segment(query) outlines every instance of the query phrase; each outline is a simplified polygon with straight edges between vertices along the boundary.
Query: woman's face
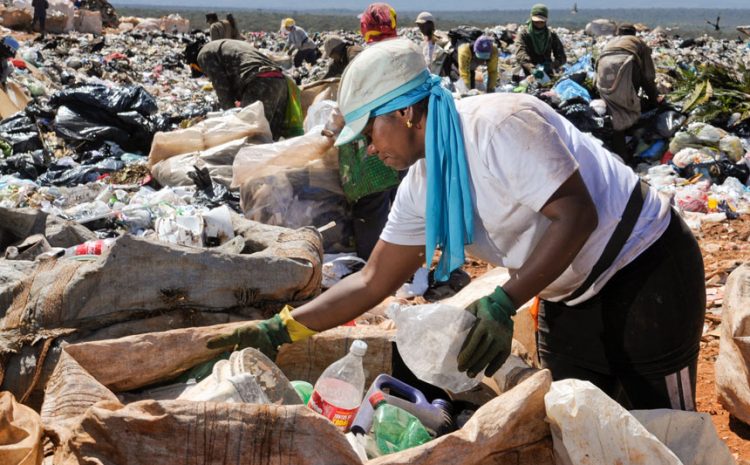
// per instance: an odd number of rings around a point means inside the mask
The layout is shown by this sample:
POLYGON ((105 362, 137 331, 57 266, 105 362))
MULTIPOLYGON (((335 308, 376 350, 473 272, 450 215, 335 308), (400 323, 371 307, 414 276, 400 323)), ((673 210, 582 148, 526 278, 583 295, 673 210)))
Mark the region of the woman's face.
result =
POLYGON ((368 143, 367 151, 368 155, 378 156, 385 165, 398 170, 404 170, 419 160, 424 157, 424 132, 420 130, 416 122, 412 122, 412 128, 407 127, 407 117, 399 111, 372 118, 363 131, 368 143))

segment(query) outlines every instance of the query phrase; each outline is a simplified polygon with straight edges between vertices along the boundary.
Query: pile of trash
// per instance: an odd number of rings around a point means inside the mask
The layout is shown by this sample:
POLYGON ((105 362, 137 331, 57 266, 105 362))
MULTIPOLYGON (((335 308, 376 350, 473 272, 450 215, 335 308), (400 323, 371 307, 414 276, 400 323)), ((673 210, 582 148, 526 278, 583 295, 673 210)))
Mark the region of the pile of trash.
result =
MULTIPOLYGON (((27 453, 41 455, 42 430, 54 437, 54 461, 74 463, 105 455, 166 464, 173 455, 242 464, 249 457, 282 457, 292 463, 485 463, 489 461, 527 463, 614 463, 636 452, 671 464, 734 463, 705 415, 686 412, 627 412, 591 385, 572 381, 553 383, 549 372, 538 368, 529 304, 516 314, 512 357, 493 378, 470 378, 456 369, 457 352, 475 317, 461 309, 499 284, 498 269, 487 280, 477 279, 448 300, 426 306, 395 306, 301 342, 283 345, 275 361, 255 349, 208 349, 207 342, 244 324, 308 300, 365 263, 352 255, 351 192, 339 165, 339 152, 321 130, 334 107, 336 81, 320 83, 329 62, 295 68, 281 51, 285 41, 278 33, 249 33, 248 40, 282 64, 303 88, 303 108, 309 113, 302 136, 274 142, 261 103, 221 112, 209 80, 192 78, 181 52, 195 38, 183 17, 119 18, 109 3, 93 0, 83 3, 101 18, 89 33, 75 32, 24 42, 9 82, 28 99, 0 110, 0 273, 0 386, 14 395, 0 395, 0 415, 12 410, 27 419, 27 453), (12 396, 42 413, 20 408, 12 396)), ((660 87, 668 103, 644 114, 627 141, 636 154, 638 174, 669 197, 693 227, 705 221, 723 221, 750 212, 750 92, 747 72, 735 64, 750 65, 750 49, 705 37, 687 44, 654 31, 641 33, 654 49, 660 87)), ((608 145, 612 124, 592 82, 595 60, 613 25, 602 20, 583 31, 558 30, 571 61, 557 77, 543 73, 519 80, 513 62, 515 24, 488 29, 501 47, 497 92, 525 92, 543 99, 582 130, 608 145)), ((429 286, 429 269, 421 269, 396 298, 420 297, 429 286)), ((65 21, 64 31, 70 18, 51 7, 50 21, 65 21)), ((416 28, 406 28, 400 34, 421 41, 416 28)), ((467 93, 443 79, 458 98, 467 93)), ((337 32, 353 42, 362 42, 356 34, 337 32)), ((312 36, 319 46, 331 32, 312 36)))

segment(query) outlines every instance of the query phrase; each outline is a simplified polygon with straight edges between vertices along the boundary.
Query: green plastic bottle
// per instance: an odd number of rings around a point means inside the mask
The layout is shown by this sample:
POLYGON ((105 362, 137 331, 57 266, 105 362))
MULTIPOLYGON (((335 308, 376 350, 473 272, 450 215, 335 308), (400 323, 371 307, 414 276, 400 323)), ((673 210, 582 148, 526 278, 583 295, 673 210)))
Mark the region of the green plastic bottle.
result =
POLYGON ((382 392, 375 392, 369 399, 375 411, 372 430, 379 451, 383 454, 388 454, 405 450, 426 443, 432 439, 430 435, 420 421, 415 416, 400 408, 387 403, 382 392))
POLYGON ((304 404, 307 405, 311 396, 313 390, 313 386, 311 383, 304 381, 296 380, 291 382, 291 384, 304 404))

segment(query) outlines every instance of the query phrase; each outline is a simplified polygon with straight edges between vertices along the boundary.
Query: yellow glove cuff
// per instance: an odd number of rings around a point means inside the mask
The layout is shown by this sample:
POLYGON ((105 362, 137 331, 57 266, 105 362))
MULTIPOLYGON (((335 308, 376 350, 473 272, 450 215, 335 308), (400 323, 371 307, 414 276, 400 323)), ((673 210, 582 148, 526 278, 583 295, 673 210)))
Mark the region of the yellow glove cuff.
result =
POLYGON ((291 312, 293 308, 287 304, 281 311, 279 315, 286 328, 292 342, 303 340, 313 335, 317 334, 317 332, 308 328, 304 325, 298 322, 292 317, 291 312))

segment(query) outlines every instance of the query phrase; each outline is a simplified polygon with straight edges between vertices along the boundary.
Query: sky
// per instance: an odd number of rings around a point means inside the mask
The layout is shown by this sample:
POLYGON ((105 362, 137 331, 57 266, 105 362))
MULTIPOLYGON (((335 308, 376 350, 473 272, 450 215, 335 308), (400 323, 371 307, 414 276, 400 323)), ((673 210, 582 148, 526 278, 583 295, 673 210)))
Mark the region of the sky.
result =
MULTIPOLYGON (((395 9, 407 11, 426 10, 434 11, 447 10, 505 10, 528 9, 537 1, 509 0, 496 1, 478 0, 390 0, 389 2, 395 9)), ((713 0, 709 2, 705 0, 624 0, 605 2, 594 0, 577 1, 579 9, 587 8, 594 9, 623 8, 691 8, 730 9, 735 8, 750 9, 750 0, 713 0)), ((349 0, 239 0, 215 0, 211 2, 212 8, 220 7, 237 8, 256 8, 280 10, 339 9, 362 10, 371 1, 349 0)), ((177 5, 187 7, 201 7, 206 5, 205 0, 110 0, 113 5, 177 5)), ((576 0, 548 0, 544 2, 552 9, 570 9, 576 0)))

